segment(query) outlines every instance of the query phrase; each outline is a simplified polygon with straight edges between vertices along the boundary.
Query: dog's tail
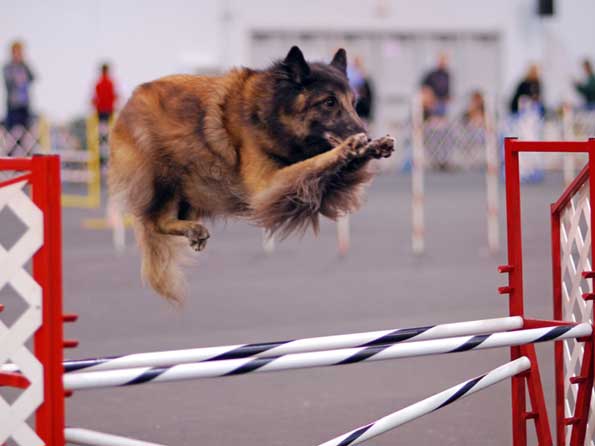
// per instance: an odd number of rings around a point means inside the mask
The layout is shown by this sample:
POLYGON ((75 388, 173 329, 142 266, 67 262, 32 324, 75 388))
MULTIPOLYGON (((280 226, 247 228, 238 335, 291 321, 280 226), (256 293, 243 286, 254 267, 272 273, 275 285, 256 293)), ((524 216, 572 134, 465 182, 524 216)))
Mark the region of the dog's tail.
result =
POLYGON ((147 174, 148 166, 143 165, 142 155, 136 152, 136 147, 128 142, 118 132, 117 122, 110 138, 111 149, 108 182, 112 209, 121 215, 128 214, 132 217, 135 234, 142 256, 141 274, 144 282, 149 284, 157 293, 172 302, 180 302, 184 296, 186 287, 181 268, 183 262, 184 252, 188 250, 188 246, 179 246, 184 240, 180 237, 164 235, 158 232, 153 222, 144 215, 152 197, 151 177, 147 174))
POLYGON ((137 240, 142 256, 141 274, 144 282, 149 284, 156 292, 171 302, 177 303, 181 301, 185 295, 186 289, 186 283, 182 268, 184 258, 183 254, 187 249, 181 237, 166 235, 157 232, 153 224, 136 218, 134 225, 137 240))

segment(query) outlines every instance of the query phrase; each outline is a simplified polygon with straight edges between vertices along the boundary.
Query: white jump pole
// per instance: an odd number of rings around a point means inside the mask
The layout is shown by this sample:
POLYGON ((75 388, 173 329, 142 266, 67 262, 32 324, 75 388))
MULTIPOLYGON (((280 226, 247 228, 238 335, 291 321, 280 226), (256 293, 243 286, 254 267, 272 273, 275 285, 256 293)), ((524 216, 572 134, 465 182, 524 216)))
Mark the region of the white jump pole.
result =
POLYGON ((349 215, 345 215, 338 218, 336 223, 337 233, 337 237, 338 249, 339 255, 344 256, 348 253, 350 246, 350 219, 349 215))
POLYGON ((466 337, 458 337, 389 345, 376 345, 368 347, 293 354, 275 357, 232 359, 177 365, 169 367, 155 368, 147 367, 106 371, 73 373, 64 375, 64 389, 75 390, 131 385, 152 382, 166 382, 205 378, 224 377, 243 374, 269 372, 305 368, 351 364, 366 361, 374 361, 478 350, 502 347, 506 347, 557 340, 590 336, 593 328, 587 323, 581 324, 540 328, 466 337))
MULTIPOLYGON (((516 316, 417 327, 307 338, 288 341, 245 344, 131 354, 117 357, 64 361, 65 372, 109 370, 140 367, 162 367, 178 364, 213 360, 236 359, 250 357, 277 356, 298 353, 359 347, 435 339, 457 336, 492 333, 500 331, 515 330, 523 327, 523 317, 516 316)), ((13 372, 19 370, 15 367, 4 366, 1 370, 13 372)))
POLYGON ((444 407, 454 402, 502 381, 510 378, 529 369, 531 365, 530 360, 526 357, 522 357, 503 365, 483 375, 467 381, 425 399, 359 428, 321 444, 320 446, 347 446, 356 445, 444 407))
POLYGON ((121 253, 125 250, 126 244, 126 231, 123 212, 115 205, 114 200, 110 197, 108 200, 106 212, 109 225, 112 229, 112 238, 113 244, 117 252, 121 253))
POLYGON ((497 132, 494 101, 489 99, 486 109, 485 118, 486 132, 486 213, 488 247, 490 253, 497 253, 499 249, 499 168, 498 155, 497 132))
POLYGON ((273 235, 268 232, 268 231, 263 229, 262 232, 262 246, 264 253, 268 255, 272 254, 275 250, 275 239, 273 235))
POLYGON ((414 94, 411 106, 412 128, 412 168, 411 172, 412 186, 412 249, 414 254, 420 254, 424 252, 425 246, 424 205, 424 187, 425 151, 423 136, 423 111, 421 101, 421 93, 414 94))
MULTIPOLYGON (((336 222, 336 226, 338 250, 340 256, 346 256, 350 247, 350 223, 349 214, 338 218, 336 222)), ((270 255, 275 251, 275 240, 274 236, 269 234, 267 230, 262 230, 262 247, 265 254, 270 255)))
POLYGON ((71 444, 90 446, 165 446, 160 444, 142 441, 120 436, 113 435, 80 428, 66 428, 64 431, 66 441, 71 444))

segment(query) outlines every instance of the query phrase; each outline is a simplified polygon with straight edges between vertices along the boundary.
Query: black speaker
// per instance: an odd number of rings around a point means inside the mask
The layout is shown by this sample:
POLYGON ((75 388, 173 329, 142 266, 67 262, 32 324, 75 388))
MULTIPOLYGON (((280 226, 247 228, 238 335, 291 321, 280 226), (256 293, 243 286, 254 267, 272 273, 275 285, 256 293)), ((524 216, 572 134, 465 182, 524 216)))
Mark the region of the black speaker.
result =
POLYGON ((555 12, 554 4, 554 0, 538 0, 538 14, 541 16, 553 16, 555 12))

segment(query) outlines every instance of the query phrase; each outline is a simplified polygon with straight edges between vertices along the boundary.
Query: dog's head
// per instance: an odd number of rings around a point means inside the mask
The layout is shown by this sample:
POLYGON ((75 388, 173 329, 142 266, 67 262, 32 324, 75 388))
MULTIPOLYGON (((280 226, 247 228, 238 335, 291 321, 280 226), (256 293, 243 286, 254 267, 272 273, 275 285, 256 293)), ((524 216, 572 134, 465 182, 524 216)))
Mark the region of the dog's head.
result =
POLYGON ((283 61, 276 62, 271 69, 274 84, 270 114, 266 120, 269 130, 283 151, 283 156, 292 162, 300 161, 329 150, 351 135, 366 132, 366 127, 355 111, 355 94, 349 84, 346 72, 347 60, 345 49, 338 49, 330 64, 320 63, 307 63, 299 47, 293 46, 283 61))

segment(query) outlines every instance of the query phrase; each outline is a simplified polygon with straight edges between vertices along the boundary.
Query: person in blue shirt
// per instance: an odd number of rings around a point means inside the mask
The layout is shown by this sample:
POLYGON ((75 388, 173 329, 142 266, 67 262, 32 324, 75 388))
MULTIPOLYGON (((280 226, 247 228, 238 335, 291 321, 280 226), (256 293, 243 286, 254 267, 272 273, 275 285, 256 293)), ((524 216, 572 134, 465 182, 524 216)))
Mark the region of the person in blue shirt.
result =
POLYGON ((25 62, 24 57, 23 45, 21 41, 16 41, 11 44, 11 60, 3 67, 3 74, 6 90, 6 104, 7 110, 5 122, 5 126, 9 130, 16 126, 29 127, 31 115, 30 108, 30 87, 34 79, 32 72, 25 62))

